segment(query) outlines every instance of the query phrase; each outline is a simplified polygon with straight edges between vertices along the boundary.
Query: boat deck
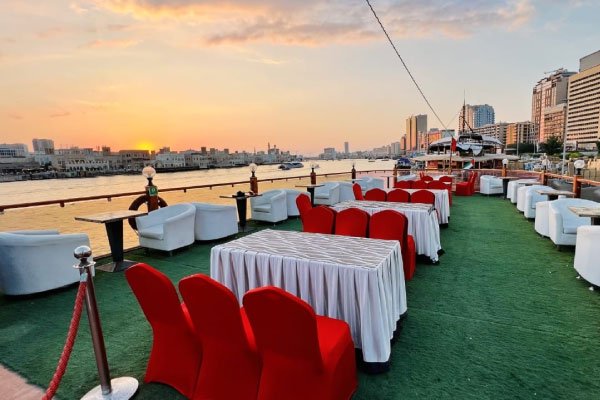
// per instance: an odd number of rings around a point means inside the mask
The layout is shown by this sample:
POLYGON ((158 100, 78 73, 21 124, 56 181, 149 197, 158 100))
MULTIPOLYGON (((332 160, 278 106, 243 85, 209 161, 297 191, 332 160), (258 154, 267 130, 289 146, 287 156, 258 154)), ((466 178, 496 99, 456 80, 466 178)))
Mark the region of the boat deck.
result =
MULTIPOLYGON (((557 251, 553 244, 535 233, 532 222, 528 221, 507 201, 477 195, 472 197, 454 197, 450 226, 441 231, 441 241, 445 252, 438 265, 418 264, 414 279, 407 283, 408 316, 396 343, 392 346, 391 371, 381 375, 359 374, 359 387, 354 399, 494 398, 595 398, 600 391, 600 293, 588 291, 588 284, 575 278, 572 250, 557 251)), ((62 348, 71 315, 76 288, 71 287, 49 293, 23 298, 0 297, 0 364, 20 374, 31 383, 45 387, 51 378, 62 348)), ((130 375, 142 381, 151 343, 151 330, 122 274, 97 273, 97 292, 112 377, 130 375)), ((79 398, 98 382, 87 322, 84 314, 70 364, 58 393, 61 399, 79 398)), ((208 273, 211 244, 196 244, 171 256, 157 252, 132 251, 126 257, 150 264, 168 275, 175 283, 181 278, 194 273, 208 273)), ((136 399, 173 399, 182 398, 176 391, 160 384, 142 384, 136 399)), ((278 225, 276 229, 299 230, 300 221, 292 220, 278 225)))

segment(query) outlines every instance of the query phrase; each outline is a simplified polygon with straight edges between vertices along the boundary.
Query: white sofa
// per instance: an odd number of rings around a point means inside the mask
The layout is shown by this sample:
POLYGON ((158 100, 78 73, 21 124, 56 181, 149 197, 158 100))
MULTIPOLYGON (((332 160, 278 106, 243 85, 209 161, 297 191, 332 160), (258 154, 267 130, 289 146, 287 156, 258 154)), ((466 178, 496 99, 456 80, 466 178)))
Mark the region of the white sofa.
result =
POLYGON ((525 183, 531 182, 536 183, 538 183, 538 181, 534 179, 517 179, 519 180, 515 180, 509 181, 507 189, 507 198, 514 204, 518 203, 517 202, 517 190, 525 183))
POLYGON ((581 277, 593 285, 600 286, 600 263, 598 259, 598 252, 597 247, 600 242, 600 226, 593 226, 582 226, 578 227, 574 262, 574 267, 581 277))
POLYGON ((351 200, 355 200, 355 196, 353 190, 353 183, 349 182, 337 182, 340 186, 339 185, 340 189, 339 201, 341 202, 351 200))
POLYGON ((589 200, 574 198, 576 199, 566 198, 549 202, 548 218, 549 236, 554 243, 558 246, 564 245, 575 246, 577 237, 577 227, 585 225, 590 225, 592 220, 588 217, 579 217, 567 207, 600 207, 600 204, 589 200))
POLYGON ((9 295, 23 295, 41 292, 65 286, 79 281, 79 271, 72 267, 79 262, 74 256, 74 249, 82 245, 90 246, 89 237, 84 234, 60 234, 55 230, 48 230, 44 231, 24 231, 0 232, 0 292, 9 295))
POLYGON ((238 234, 237 207, 232 205, 222 205, 206 203, 191 203, 195 208, 195 222, 194 226, 195 240, 205 241, 218 239, 238 234))
POLYGON ((297 197, 301 194, 306 193, 293 189, 284 189, 286 195, 287 215, 288 217, 292 216, 296 217, 300 215, 296 202, 297 197))
POLYGON ((314 203, 318 205, 334 205, 340 201, 340 186, 338 182, 327 182, 321 187, 317 187, 315 190, 314 203))
POLYGON ((260 196, 250 198, 251 203, 252 219, 258 221, 262 221, 274 223, 282 221, 287 219, 287 193, 283 190, 273 190, 262 193, 260 196))
POLYGON ((537 190, 552 190, 549 186, 541 185, 533 185, 529 186, 524 186, 520 187, 517 191, 517 209, 525 214, 526 218, 535 218, 535 204, 539 201, 546 201, 548 200, 547 196, 541 195, 537 193, 537 190))
POLYGON ((494 176, 488 175, 482 175, 480 178, 480 193, 488 195, 498 194, 502 194, 503 192, 502 180, 494 176))
POLYGON ((147 216, 136 217, 136 221, 140 246, 142 247, 171 252, 174 250, 194 243, 195 239, 195 215, 196 209, 194 205, 187 203, 181 203, 161 208, 151 211, 147 216))
POLYGON ((542 201, 536 203, 535 214, 535 222, 534 227, 536 232, 545 237, 549 237, 548 214, 549 207, 550 201, 542 201))

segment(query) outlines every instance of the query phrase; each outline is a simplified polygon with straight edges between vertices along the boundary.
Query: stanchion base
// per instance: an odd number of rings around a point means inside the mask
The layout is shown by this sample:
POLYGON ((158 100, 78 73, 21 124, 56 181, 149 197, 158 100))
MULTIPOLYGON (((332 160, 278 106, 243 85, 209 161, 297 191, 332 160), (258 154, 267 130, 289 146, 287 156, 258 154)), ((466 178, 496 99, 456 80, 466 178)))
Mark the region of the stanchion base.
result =
POLYGON ((138 381, 134 378, 130 377, 119 377, 111 380, 112 392, 106 395, 102 395, 102 390, 100 386, 94 388, 81 398, 83 400, 127 400, 133 397, 137 390, 139 385, 138 381))

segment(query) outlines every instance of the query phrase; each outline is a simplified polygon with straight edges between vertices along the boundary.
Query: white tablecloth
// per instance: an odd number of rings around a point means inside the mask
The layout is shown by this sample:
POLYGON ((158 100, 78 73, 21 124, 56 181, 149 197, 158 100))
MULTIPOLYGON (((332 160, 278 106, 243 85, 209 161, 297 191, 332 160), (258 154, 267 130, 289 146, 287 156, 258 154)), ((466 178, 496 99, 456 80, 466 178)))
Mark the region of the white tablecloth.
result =
POLYGON ((211 252, 211 277, 229 287, 241 303, 244 294, 251 289, 268 285, 274 285, 298 296, 310 304, 317 314, 343 320, 349 324, 355 347, 361 348, 365 362, 388 362, 391 353, 390 342, 400 316, 407 311, 406 293, 400 246, 397 241, 393 241, 288 231, 279 231, 267 229, 213 248, 211 252))
MULTIPOLYGON (((439 222, 443 224, 449 224, 450 209, 448 192, 446 190, 436 189, 422 189, 432 192, 435 196, 435 207, 439 213, 439 222)), ((401 189, 411 194, 418 190, 423 190, 421 189, 401 189)), ((389 193, 392 189, 388 189, 387 192, 389 193)))
POLYGON ((437 214, 432 206, 428 204, 416 203, 403 203, 389 202, 367 201, 346 201, 338 203, 330 207, 339 212, 344 209, 353 207, 362 209, 371 215, 380 211, 388 209, 397 211, 405 215, 408 221, 408 234, 413 236, 415 242, 417 254, 425 255, 435 262, 439 261, 438 252, 441 249, 439 225, 437 214))

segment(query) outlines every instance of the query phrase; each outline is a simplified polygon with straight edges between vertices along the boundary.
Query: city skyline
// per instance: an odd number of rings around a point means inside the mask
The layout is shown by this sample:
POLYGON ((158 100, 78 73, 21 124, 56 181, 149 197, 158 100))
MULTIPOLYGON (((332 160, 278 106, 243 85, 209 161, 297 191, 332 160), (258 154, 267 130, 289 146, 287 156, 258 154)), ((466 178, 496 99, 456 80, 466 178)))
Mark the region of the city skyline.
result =
POLYGON ((412 71, 443 120, 443 125, 434 119, 394 55, 363 1, 229 1, 225 5, 196 0, 167 1, 113 0, 52 0, 36 5, 10 0, 0 3, 0 97, 0 143, 30 143, 33 138, 53 138, 57 148, 66 146, 158 149, 167 145, 178 151, 208 145, 218 148, 254 149, 269 141, 298 154, 318 154, 325 146, 339 149, 346 140, 357 150, 400 141, 409 115, 428 114, 431 126, 455 128, 464 91, 468 104, 493 104, 498 121, 525 121, 531 118, 531 87, 547 72, 561 67, 577 72, 580 58, 597 50, 600 35, 594 24, 600 17, 600 5, 590 1, 518 1, 460 2, 376 1, 372 3, 412 71))

